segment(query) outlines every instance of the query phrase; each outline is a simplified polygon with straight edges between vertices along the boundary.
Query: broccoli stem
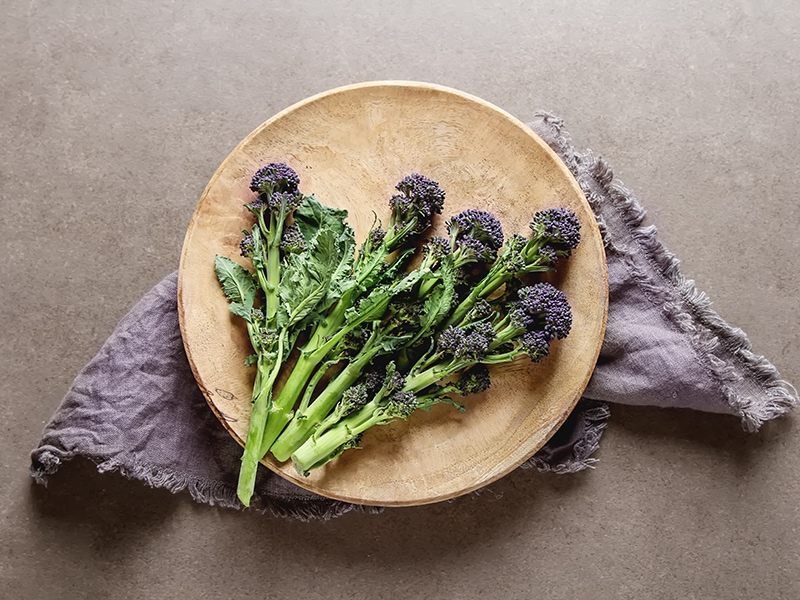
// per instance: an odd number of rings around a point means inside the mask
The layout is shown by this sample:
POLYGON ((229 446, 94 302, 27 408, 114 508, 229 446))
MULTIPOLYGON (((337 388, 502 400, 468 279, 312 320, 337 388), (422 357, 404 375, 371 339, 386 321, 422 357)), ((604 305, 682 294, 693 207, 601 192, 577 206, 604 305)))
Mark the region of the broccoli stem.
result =
POLYGON ((460 303, 451 316, 446 322, 444 326, 449 326, 460 325, 467 313, 474 307, 476 302, 480 299, 484 299, 490 295, 510 279, 514 275, 501 265, 495 264, 489 271, 485 277, 476 285, 472 289, 465 299, 460 303))
POLYGON ((360 376, 363 370, 381 350, 381 345, 373 342, 368 343, 364 350, 357 355, 356 359, 347 364, 327 385, 321 393, 308 407, 302 419, 293 419, 272 445, 270 450, 277 461, 284 461, 312 435, 314 431, 333 409, 344 393, 360 376))
MULTIPOLYGON (((274 327, 279 304, 278 288, 280 281, 280 245, 286 212, 284 202, 278 215, 270 214, 270 228, 268 229, 267 250, 267 287, 265 291, 266 304, 265 311, 267 322, 270 327, 274 327)), ((263 214, 259 219, 263 224, 263 214)))
POLYGON ((313 358, 306 358, 301 354, 290 375, 283 387, 272 403, 266 423, 265 430, 260 441, 259 452, 261 459, 265 456, 274 442, 294 416, 292 409, 297 399, 302 392, 308 380, 313 374, 321 359, 315 361, 313 358))
POLYGON ((341 420, 318 439, 312 437, 294 451, 291 456, 294 467, 299 473, 307 474, 312 470, 326 464, 332 458, 338 455, 339 448, 346 443, 354 439, 360 434, 374 425, 383 422, 387 418, 378 411, 368 405, 356 413, 341 420))
POLYGON ((259 452, 266 423, 270 403, 272 387, 279 372, 282 363, 285 332, 278 338, 277 359, 267 364, 262 354, 259 358, 258 369, 254 386, 254 400, 243 453, 237 489, 237 495, 244 506, 249 506, 254 489, 259 460, 263 457, 259 452))
MULTIPOLYGON (((382 388, 370 402, 360 409, 332 423, 326 418, 320 427, 320 431, 309 436, 292 451, 290 455, 295 468, 299 473, 306 474, 312 470, 320 467, 339 455, 342 446, 373 426, 388 423, 396 419, 385 413, 382 405, 384 388, 382 388)), ((451 360, 444 364, 435 365, 408 379, 403 387, 403 391, 417 392, 428 388, 437 382, 475 363, 469 360, 451 360)), ((451 386, 417 398, 419 405, 429 407, 438 402, 446 402, 442 395, 457 389, 451 386)), ((455 402, 449 402, 463 410, 462 406, 455 402)))
POLYGON ((313 336, 321 345, 309 352, 308 343, 298 359, 282 389, 274 400, 270 412, 265 433, 261 443, 261 457, 266 455, 294 416, 292 409, 319 365, 348 333, 376 314, 380 317, 389 305, 389 296, 376 306, 373 313, 361 315, 345 326, 345 305, 334 310, 341 313, 341 322, 329 318, 321 333, 316 331, 313 336), (336 332, 331 335, 324 335, 326 331, 336 332))
POLYGON ((339 360, 335 359, 324 362, 320 365, 308 383, 296 413, 297 418, 307 418, 306 412, 311 401, 314 392, 319 382, 327 373, 331 368, 338 364, 339 360))

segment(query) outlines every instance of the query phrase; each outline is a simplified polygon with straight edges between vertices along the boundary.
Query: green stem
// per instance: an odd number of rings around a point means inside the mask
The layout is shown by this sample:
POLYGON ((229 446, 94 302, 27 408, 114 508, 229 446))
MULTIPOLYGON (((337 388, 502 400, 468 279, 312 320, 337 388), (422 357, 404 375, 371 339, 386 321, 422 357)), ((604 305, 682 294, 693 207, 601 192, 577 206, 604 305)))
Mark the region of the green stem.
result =
POLYGON ((336 377, 330 381, 323 391, 308 408, 303 419, 293 419, 279 436, 270 449, 277 461, 284 461, 311 436, 315 428, 331 411, 344 393, 358 378, 363 370, 381 349, 380 344, 375 344, 372 348, 360 354, 356 360, 346 365, 336 377))
POLYGON ((285 215, 283 209, 278 216, 270 214, 270 221, 269 238, 267 248, 267 284, 265 313, 267 322, 270 327, 274 328, 279 304, 278 288, 280 283, 280 245, 285 215))
POLYGON ((354 439, 361 433, 381 421, 383 417, 376 410, 368 411, 366 407, 357 413, 342 420, 318 439, 310 438, 297 448, 291 457, 296 470, 300 473, 304 474, 327 463, 329 458, 345 443, 354 439), (363 418, 364 414, 369 414, 369 418, 363 418))
POLYGON ((301 354, 290 375, 272 404, 267 421, 265 430, 261 440, 259 453, 261 458, 265 456, 272 445, 293 417, 292 407, 302 392, 308 379, 312 376, 319 362, 301 354))
POLYGON ((480 362, 483 364, 489 365, 500 364, 510 362, 517 358, 522 352, 516 349, 505 353, 494 355, 485 356, 480 362))
POLYGON ((337 364, 339 360, 331 360, 323 363, 319 366, 307 385, 299 406, 296 413, 298 417, 305 417, 305 413, 307 410, 316 387, 324 375, 328 372, 330 368, 337 364))
POLYGON ((473 308, 477 300, 488 297, 512 277, 511 273, 497 263, 489 271, 484 279, 475 286, 470 293, 459 305, 444 325, 446 327, 460 324, 469 311, 473 308))
POLYGON ((261 358, 259 359, 258 370, 254 387, 254 400, 249 423, 238 481, 237 494, 240 500, 245 506, 249 506, 254 489, 259 460, 262 456, 259 452, 266 423, 271 396, 271 391, 281 366, 283 355, 283 334, 278 341, 277 359, 269 365, 263 363, 261 358), (264 370, 268 370, 265 377, 264 370))

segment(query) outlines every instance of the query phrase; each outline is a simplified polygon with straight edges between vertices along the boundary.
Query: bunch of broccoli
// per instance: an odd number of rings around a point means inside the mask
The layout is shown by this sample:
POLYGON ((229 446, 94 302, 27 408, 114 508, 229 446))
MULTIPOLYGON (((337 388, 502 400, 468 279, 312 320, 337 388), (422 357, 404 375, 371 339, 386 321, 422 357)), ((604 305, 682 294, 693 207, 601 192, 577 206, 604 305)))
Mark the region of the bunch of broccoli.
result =
POLYGON ((573 320, 566 296, 549 283, 526 281, 526 274, 554 271, 560 258, 569 257, 580 241, 580 223, 572 210, 558 207, 537 212, 530 223, 531 237, 515 234, 505 239, 500 222, 488 212, 470 208, 447 220, 448 236, 425 237, 435 215, 443 211, 445 193, 436 182, 416 173, 401 180, 389 201, 390 217, 385 227, 377 220, 358 250, 352 229, 346 224, 347 211, 324 206, 313 197, 300 194, 298 175, 284 163, 272 163, 257 171, 250 186, 257 198, 246 205, 256 220, 241 242, 241 255, 252 262, 252 272, 226 257, 216 257, 216 271, 233 313, 243 318, 255 353, 247 361, 256 367, 252 412, 240 472, 238 496, 245 505, 250 505, 258 462, 270 451, 278 461, 292 460, 297 471, 305 475, 329 462, 348 449, 358 447, 362 434, 371 427, 407 418, 415 411, 446 402, 463 411, 465 406, 453 398, 482 392, 490 386, 489 365, 508 362, 526 354, 535 363, 547 356, 551 341, 567 337, 573 320), (274 384, 284 368, 289 370, 279 391, 274 384), (415 269, 408 266, 421 247, 422 258, 415 269), (285 362, 300 341, 292 367, 285 362))

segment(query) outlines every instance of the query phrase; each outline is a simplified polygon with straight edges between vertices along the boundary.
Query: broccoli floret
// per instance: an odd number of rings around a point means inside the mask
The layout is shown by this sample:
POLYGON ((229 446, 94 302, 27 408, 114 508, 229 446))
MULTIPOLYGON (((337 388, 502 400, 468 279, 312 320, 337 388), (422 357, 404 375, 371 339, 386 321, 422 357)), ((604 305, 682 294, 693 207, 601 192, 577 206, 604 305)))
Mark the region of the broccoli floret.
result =
POLYGON ((529 225, 535 236, 545 240, 546 244, 563 256, 569 256, 572 250, 576 248, 581 240, 580 223, 573 210, 566 208, 549 208, 536 213, 529 225))
POLYGON ((452 248, 457 257, 456 266, 461 266, 469 262, 479 261, 484 263, 491 264, 496 260, 498 251, 503 245, 503 233, 501 223, 490 213, 482 210, 468 209, 452 217, 447 224, 452 248))
POLYGON ((240 255, 246 258, 250 258, 253 256, 254 248, 254 240, 252 234, 246 234, 242 239, 239 245, 240 251, 240 255))
POLYGON ((373 247, 378 246, 382 243, 386 235, 386 231, 379 227, 376 227, 371 230, 369 234, 369 239, 373 247))
POLYGON ((534 363, 538 362, 549 355, 549 343, 548 336, 542 331, 534 331, 525 332, 520 339, 520 347, 531 359, 534 363))
POLYGON ((445 257, 450 254, 451 250, 450 244, 447 238, 440 236, 432 236, 422 247, 425 267, 432 268, 440 262, 445 257))
POLYGON ((364 371, 362 375, 362 384, 370 391, 375 391, 381 387, 385 378, 385 367, 384 369, 373 367, 364 371))
POLYGON ((390 248, 394 249, 404 243, 410 235, 416 235, 422 233, 430 226, 433 215, 441 213, 446 193, 439 187, 438 183, 419 174, 413 174, 406 177, 397 184, 396 188, 401 194, 392 196, 389 202, 392 210, 390 221, 391 236, 387 238, 390 243, 390 248))
POLYGON ((489 389, 491 382, 488 368, 484 365, 478 364, 462 374, 456 385, 460 393, 465 396, 473 394, 477 394, 489 389))
POLYGON ((570 331, 572 323, 572 316, 570 307, 565 294, 549 283, 543 282, 535 285, 521 288, 518 292, 519 300, 509 315, 513 324, 529 331, 534 329, 542 331, 549 341, 555 338, 561 339, 566 337, 570 331))
POLYGON ((297 193, 300 180, 296 172, 290 167, 284 163, 270 163, 257 171, 252 178, 250 188, 253 191, 260 194, 272 194, 273 192, 284 193, 297 193))
POLYGON ((416 396, 413 392, 407 391, 396 391, 389 399, 385 407, 381 409, 383 418, 388 420, 401 419, 407 419, 413 413, 417 406, 416 396))
POLYGON ((455 360, 461 361, 465 360, 475 362, 479 361, 488 350, 490 345, 496 336, 494 329, 489 322, 480 322, 468 328, 451 326, 442 331, 437 340, 437 346, 439 353, 453 356, 455 360))
POLYGON ((340 401, 343 407, 343 414, 348 414, 361 407, 367 403, 369 396, 366 386, 362 384, 357 384, 349 388, 344 392, 340 401))
POLYGON ((307 243, 298 226, 294 224, 284 227, 280 248, 284 253, 301 252, 307 249, 307 243))

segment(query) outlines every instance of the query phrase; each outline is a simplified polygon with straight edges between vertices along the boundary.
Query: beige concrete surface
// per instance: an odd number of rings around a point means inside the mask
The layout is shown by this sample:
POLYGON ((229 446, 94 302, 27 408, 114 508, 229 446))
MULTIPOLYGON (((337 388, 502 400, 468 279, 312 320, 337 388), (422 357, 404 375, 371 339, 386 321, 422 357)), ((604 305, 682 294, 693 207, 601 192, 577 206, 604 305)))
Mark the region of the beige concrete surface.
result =
POLYGON ((381 515, 350 514, 328 523, 302 523, 196 505, 185 494, 174 496, 77 463, 65 467, 45 490, 26 475, 29 453, 73 378, 136 300, 176 266, 189 215, 211 174, 238 141, 275 112, 314 93, 344 84, 374 79, 413 79, 453 86, 497 104, 523 120, 542 108, 564 117, 578 147, 601 151, 623 182, 636 191, 667 244, 724 318, 748 332, 755 350, 769 357, 789 380, 800 385, 800 169, 800 9, 795 1, 488 1, 131 2, 12 0, 3 3, 0 24, 0 332, 0 397, 3 408, 0 467, 0 598, 347 598, 792 599, 800 597, 800 440, 796 415, 770 424, 757 435, 745 434, 734 418, 664 410, 616 407, 594 470, 569 477, 517 471, 479 495, 428 507, 390 510, 381 515))

